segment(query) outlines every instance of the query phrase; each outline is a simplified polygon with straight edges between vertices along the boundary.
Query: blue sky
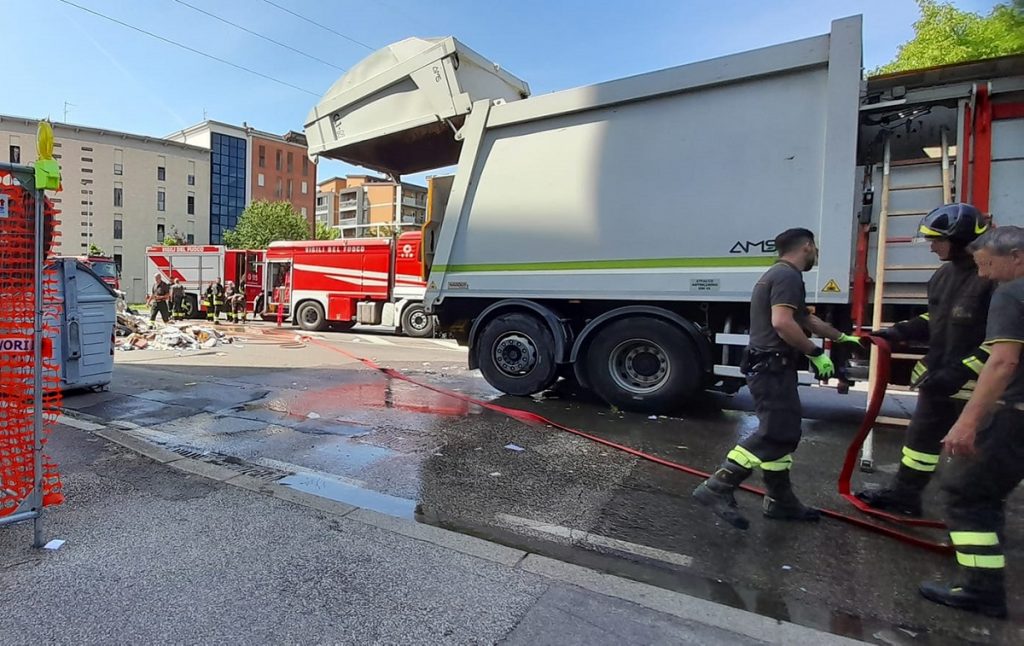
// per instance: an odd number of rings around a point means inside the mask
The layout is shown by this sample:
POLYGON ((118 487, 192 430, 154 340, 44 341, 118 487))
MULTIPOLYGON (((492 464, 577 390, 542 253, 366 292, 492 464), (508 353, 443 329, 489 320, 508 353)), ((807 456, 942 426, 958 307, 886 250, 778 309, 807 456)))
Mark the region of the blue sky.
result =
MULTIPOLYGON (((526 81, 535 95, 732 53, 826 32, 832 19, 858 13, 864 16, 864 64, 869 69, 892 59, 899 44, 911 37, 917 9, 913 0, 640 0, 604 3, 584 0, 524 0, 501 2, 482 0, 273 0, 374 48, 411 36, 452 35, 526 81)), ((5 90, 0 96, 0 113, 62 120, 67 101, 69 122, 161 137, 207 117, 278 133, 300 129, 317 97, 246 73, 132 31, 55 0, 0 0, 0 29, 6 49, 5 90)), ((75 3, 320 94, 343 72, 259 39, 170 0, 73 0, 75 3)), ((261 0, 185 0, 189 3, 346 69, 371 51, 290 15, 261 0)), ((994 1, 962 0, 954 4, 964 9, 986 13, 994 1)), ((347 167, 333 161, 320 166, 320 178, 346 172, 347 167)))

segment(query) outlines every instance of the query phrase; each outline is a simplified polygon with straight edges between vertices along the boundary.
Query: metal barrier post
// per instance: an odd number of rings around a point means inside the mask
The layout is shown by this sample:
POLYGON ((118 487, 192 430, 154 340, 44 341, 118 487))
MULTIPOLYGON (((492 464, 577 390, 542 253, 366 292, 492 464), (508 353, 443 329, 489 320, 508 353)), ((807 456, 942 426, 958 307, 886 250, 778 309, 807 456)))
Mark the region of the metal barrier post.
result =
POLYGON ((43 450, 43 377, 42 350, 44 341, 43 316, 44 299, 43 295, 44 249, 44 205, 45 195, 42 189, 36 188, 34 192, 35 196, 34 251, 34 322, 33 345, 34 359, 33 392, 33 448, 34 486, 31 496, 31 507, 38 512, 33 522, 33 547, 39 548, 44 545, 42 520, 44 477, 42 454, 43 450))

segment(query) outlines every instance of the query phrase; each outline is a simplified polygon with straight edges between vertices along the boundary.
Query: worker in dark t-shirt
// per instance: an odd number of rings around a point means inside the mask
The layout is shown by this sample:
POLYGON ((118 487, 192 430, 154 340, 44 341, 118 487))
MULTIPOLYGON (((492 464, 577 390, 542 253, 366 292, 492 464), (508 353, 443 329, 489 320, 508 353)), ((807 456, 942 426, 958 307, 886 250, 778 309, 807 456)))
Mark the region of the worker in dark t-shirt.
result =
POLYGON ((159 313, 164 323, 169 322, 170 316, 169 309, 170 291, 170 287, 164 280, 162 275, 158 273, 154 275, 154 284, 151 290, 151 294, 148 298, 151 310, 151 322, 155 320, 158 313, 159 313))
POLYGON ((942 488, 946 495, 946 520, 962 580, 952 586, 928 581, 920 586, 921 595, 934 602, 994 617, 1006 617, 1004 533, 1006 499, 1024 477, 1024 368, 1021 357, 1024 346, 1024 228, 1005 226, 990 230, 970 245, 980 276, 1001 283, 992 296, 988 314, 985 341, 989 354, 970 399, 942 442, 949 459, 941 472, 942 488))
POLYGON ((775 238, 779 259, 759 280, 752 291, 750 315, 750 342, 740 368, 746 376, 759 422, 758 431, 735 446, 715 473, 694 491, 693 498, 734 527, 745 530, 750 523, 739 511, 734 496, 735 489, 757 468, 761 468, 767 491, 763 505, 764 516, 775 519, 813 521, 819 518, 819 512, 802 504, 793 492, 790 480, 791 457, 800 442, 802 413, 798 391, 797 362, 806 354, 819 379, 826 380, 836 372, 831 360, 807 335, 811 333, 842 343, 861 344, 857 337, 841 333, 808 311, 802 273, 814 268, 818 252, 812 231, 804 229, 789 229, 775 238))

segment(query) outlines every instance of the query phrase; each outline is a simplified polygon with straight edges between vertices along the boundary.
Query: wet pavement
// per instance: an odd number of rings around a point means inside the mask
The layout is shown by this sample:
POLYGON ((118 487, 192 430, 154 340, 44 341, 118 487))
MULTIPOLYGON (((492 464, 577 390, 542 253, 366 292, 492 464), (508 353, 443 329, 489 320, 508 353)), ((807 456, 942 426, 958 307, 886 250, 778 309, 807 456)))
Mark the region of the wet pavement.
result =
MULTIPOLYGON (((351 359, 368 347, 382 364, 398 368, 414 378, 533 413, 669 460, 711 470, 738 439, 757 428, 746 398, 709 395, 699 408, 674 419, 620 413, 593 402, 554 393, 531 399, 499 397, 474 373, 464 371, 464 357, 440 347, 367 344, 361 347, 343 335, 330 335, 314 346, 293 341, 250 345, 215 357, 135 356, 118 364, 111 392, 66 397, 66 405, 87 415, 137 426, 132 433, 172 447, 230 457, 276 470, 286 485, 363 507, 442 526, 774 617, 879 644, 1024 643, 1024 524, 1020 491, 1011 500, 1008 528, 1011 621, 988 620, 932 605, 916 596, 916 582, 953 574, 952 560, 832 520, 809 526, 763 520, 756 496, 741 493, 739 501, 753 522, 747 533, 726 528, 689 501, 696 478, 543 425, 527 424, 501 414, 370 370, 351 359)), ((809 419, 793 473, 797 490, 808 503, 855 512, 835 494, 835 477, 864 400, 805 389, 809 419)), ((900 436, 897 430, 876 433, 877 474, 857 478, 880 484, 894 471, 900 436)), ((928 511, 939 513, 935 491, 928 511)))

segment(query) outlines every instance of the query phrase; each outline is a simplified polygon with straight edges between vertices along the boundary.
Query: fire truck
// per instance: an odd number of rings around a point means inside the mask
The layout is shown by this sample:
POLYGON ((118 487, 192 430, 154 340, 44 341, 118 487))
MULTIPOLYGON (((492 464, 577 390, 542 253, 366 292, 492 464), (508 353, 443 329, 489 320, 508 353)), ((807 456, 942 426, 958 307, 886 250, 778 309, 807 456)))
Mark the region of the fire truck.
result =
POLYGON ((185 287, 184 311, 187 317, 198 317, 204 313, 203 294, 209 285, 219 279, 225 284, 230 280, 237 286, 244 287, 247 312, 253 312, 263 289, 264 250, 242 250, 228 249, 220 245, 181 245, 177 246, 149 246, 146 251, 148 276, 160 273, 169 283, 177 278, 185 287))
POLYGON ((261 301, 259 310, 267 316, 274 315, 283 307, 282 316, 306 330, 315 331, 329 328, 343 331, 359 324, 391 326, 403 334, 414 337, 431 337, 434 330, 434 319, 426 313, 423 302, 426 285, 422 277, 420 256, 422 236, 421 232, 408 232, 393 238, 354 238, 329 241, 284 241, 272 243, 267 251, 265 281, 266 302, 261 301))

